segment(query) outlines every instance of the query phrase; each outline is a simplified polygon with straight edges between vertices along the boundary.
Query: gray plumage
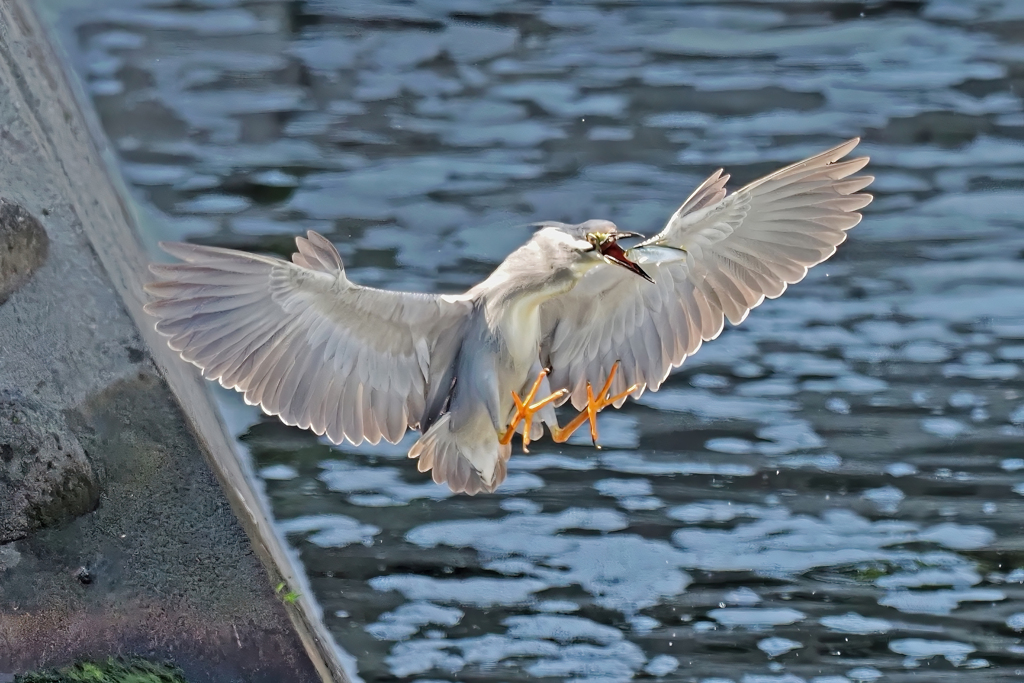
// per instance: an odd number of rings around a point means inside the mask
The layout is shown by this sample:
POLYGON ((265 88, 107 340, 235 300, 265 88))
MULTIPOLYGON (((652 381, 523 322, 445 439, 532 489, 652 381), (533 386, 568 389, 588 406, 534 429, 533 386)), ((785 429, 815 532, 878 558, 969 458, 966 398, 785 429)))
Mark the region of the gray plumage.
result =
MULTIPOLYGON (((291 261, 226 249, 173 243, 161 247, 186 263, 150 266, 159 279, 146 287, 155 298, 145 309, 159 319, 156 328, 183 358, 201 368, 205 377, 242 392, 247 402, 286 422, 328 437, 334 443, 401 439, 409 427, 424 433, 408 453, 439 483, 446 482, 455 492, 493 491, 505 477, 511 447, 498 442, 516 408, 511 393, 525 394, 542 368, 551 368, 538 395, 564 389, 575 408, 587 406, 587 383, 600 387, 617 361, 621 363, 610 393, 617 394, 636 384, 632 397, 660 387, 670 370, 722 331, 725 318, 737 325, 766 298, 774 298, 835 252, 872 197, 861 192, 874 178, 853 175, 867 164, 868 158, 839 161, 857 145, 856 139, 767 176, 727 196, 722 170, 712 175, 685 201, 658 235, 625 252, 654 282, 602 252, 589 236, 617 233, 613 223, 592 220, 576 226, 548 222, 483 281, 462 295, 434 295, 378 290, 350 282, 335 246, 314 231, 299 239, 291 261)), ((551 405, 539 412, 530 437, 540 438, 544 425, 558 426, 551 405)))

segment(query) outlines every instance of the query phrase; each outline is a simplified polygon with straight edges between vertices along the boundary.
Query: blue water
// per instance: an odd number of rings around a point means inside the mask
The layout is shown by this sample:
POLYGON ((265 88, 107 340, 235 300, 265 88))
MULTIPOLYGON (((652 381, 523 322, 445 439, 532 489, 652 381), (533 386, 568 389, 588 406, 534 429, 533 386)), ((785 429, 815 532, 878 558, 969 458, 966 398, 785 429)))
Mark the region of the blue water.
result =
POLYGON ((263 474, 278 520, 301 556, 328 626, 365 681, 652 680, 731 683, 1004 681, 1024 675, 1024 239, 1024 4, 1010 0, 865 3, 424 1, 407 2, 193 0, 185 2, 61 1, 57 24, 136 194, 152 213, 151 236, 289 254, 292 236, 314 228, 336 241, 352 279, 363 284, 426 291, 458 291, 477 281, 529 235, 530 221, 609 218, 625 229, 654 233, 697 183, 721 164, 741 183, 858 134, 872 160, 876 199, 837 256, 699 352, 656 393, 601 416, 603 451, 581 439, 563 447, 544 441, 510 461, 510 477, 495 495, 454 496, 419 473, 404 456, 409 444, 341 448, 258 415, 227 393, 222 403, 263 474))

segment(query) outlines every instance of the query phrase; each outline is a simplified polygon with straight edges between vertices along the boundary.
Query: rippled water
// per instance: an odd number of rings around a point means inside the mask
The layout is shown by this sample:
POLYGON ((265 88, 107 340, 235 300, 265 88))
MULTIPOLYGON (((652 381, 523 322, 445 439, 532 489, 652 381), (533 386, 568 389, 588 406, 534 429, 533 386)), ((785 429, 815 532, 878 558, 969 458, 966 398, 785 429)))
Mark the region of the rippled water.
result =
POLYGON ((647 2, 540 3, 427 0, 416 2, 196 0, 176 3, 60 0, 59 25, 136 193, 157 214, 154 235, 288 254, 292 235, 312 227, 336 241, 354 281, 393 288, 458 291, 479 279, 528 236, 531 220, 610 218, 624 228, 651 233, 707 173, 724 164, 739 182, 859 134, 872 161, 877 199, 835 258, 700 351, 657 392, 601 417, 604 450, 545 442, 511 460, 509 479, 495 495, 451 496, 405 460, 408 444, 340 448, 256 415, 233 395, 224 395, 225 412, 258 463, 282 526, 299 551, 329 627, 368 681, 628 680, 632 677, 710 683, 833 683, 885 681, 1004 681, 1024 674, 1024 372, 1024 5, 1012 0, 867 3, 647 2))

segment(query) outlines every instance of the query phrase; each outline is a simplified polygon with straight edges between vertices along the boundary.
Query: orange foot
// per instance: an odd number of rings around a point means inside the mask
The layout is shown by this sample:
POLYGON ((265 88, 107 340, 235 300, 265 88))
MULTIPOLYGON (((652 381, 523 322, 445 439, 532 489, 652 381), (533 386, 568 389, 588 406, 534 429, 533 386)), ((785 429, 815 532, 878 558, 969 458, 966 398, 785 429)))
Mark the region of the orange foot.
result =
POLYGON ((614 378, 619 365, 617 361, 613 366, 606 381, 599 394, 595 397, 590 383, 587 384, 587 406, 579 415, 563 428, 550 427, 553 440, 558 443, 562 443, 568 440, 573 433, 585 422, 589 421, 592 440, 595 447, 600 448, 597 442, 598 438, 598 432, 596 420, 597 413, 610 405, 634 392, 639 387, 636 383, 621 393, 614 396, 608 396, 614 378))
POLYGON ((523 452, 528 452, 533 416, 543 407, 565 395, 568 390, 562 389, 553 393, 539 402, 531 403, 543 380, 550 371, 543 369, 525 399, 521 399, 517 393, 513 391, 512 395, 516 405, 516 410, 507 429, 499 440, 500 444, 504 445, 510 442, 520 421, 524 421, 523 438, 523 452))

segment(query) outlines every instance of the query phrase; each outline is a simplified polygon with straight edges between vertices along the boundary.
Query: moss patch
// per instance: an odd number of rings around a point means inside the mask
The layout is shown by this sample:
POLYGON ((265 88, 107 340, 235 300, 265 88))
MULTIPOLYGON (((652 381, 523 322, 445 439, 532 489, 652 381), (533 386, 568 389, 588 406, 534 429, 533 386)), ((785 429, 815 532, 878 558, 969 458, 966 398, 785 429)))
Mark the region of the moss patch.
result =
POLYGON ((139 659, 125 660, 111 658, 101 663, 83 662, 63 668, 15 676, 15 683, 187 683, 180 670, 167 664, 157 664, 139 659))

